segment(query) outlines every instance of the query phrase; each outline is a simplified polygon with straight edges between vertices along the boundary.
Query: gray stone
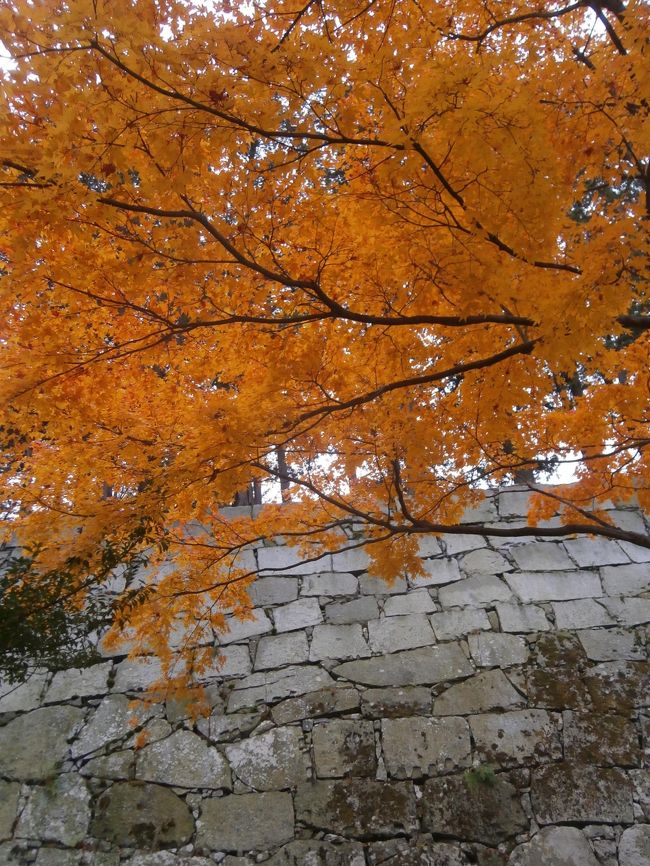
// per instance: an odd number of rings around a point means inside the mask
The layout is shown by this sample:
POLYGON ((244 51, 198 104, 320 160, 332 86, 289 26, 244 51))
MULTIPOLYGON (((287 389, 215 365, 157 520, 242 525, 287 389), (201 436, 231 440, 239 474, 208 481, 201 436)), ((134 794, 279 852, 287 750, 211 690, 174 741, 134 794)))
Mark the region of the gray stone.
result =
POLYGON ((546 711, 533 709, 471 716, 469 720, 478 756, 481 761, 506 767, 531 762, 557 760, 562 757, 562 748, 557 728, 546 711))
POLYGON ((124 739, 145 722, 155 713, 156 709, 146 707, 141 703, 135 708, 129 699, 122 694, 107 696, 99 705, 82 730, 80 736, 73 744, 71 750, 73 757, 78 757, 92 754, 107 745, 124 739))
POLYGON ((354 720, 334 720, 314 725, 312 735, 315 768, 317 778, 339 778, 345 776, 375 776, 377 764, 375 754, 375 743, 372 721, 354 720))
POLYGON ((228 630, 219 634, 219 644, 224 645, 244 641, 252 637, 268 633, 272 630, 272 624, 265 612, 261 609, 255 608, 250 611, 251 619, 243 620, 233 617, 227 617, 226 622, 228 630))
POLYGON ((469 635, 468 640, 470 652, 475 663, 480 667, 499 667, 506 668, 514 665, 525 664, 528 658, 528 647, 525 639, 513 634, 486 632, 469 635))
POLYGON ((515 707, 524 703, 522 696, 516 689, 501 670, 489 670, 477 674, 461 683, 453 685, 434 700, 434 715, 464 715, 472 713, 480 713, 495 709, 515 707))
POLYGON ((273 614, 276 631, 281 632, 289 631, 303 628, 321 623, 323 619, 321 610, 317 598, 305 598, 274 609, 273 614))
POLYGON ((335 624, 344 624, 362 622, 379 617, 379 608, 375 598, 368 596, 362 597, 348 602, 328 604, 325 608, 325 617, 328 622, 335 624))
POLYGON ((495 575, 513 570, 511 564, 505 559, 501 553, 486 548, 482 548, 468 553, 461 557, 459 563, 461 570, 468 574, 495 575))
POLYGON ((195 675, 198 682, 207 682, 213 679, 221 679, 228 677, 245 675, 251 673, 251 663, 249 649, 247 644, 240 645, 213 647, 214 659, 212 664, 198 671, 195 675))
POLYGON ((443 842, 433 842, 426 837, 408 839, 398 838, 372 843, 367 847, 368 866, 469 866, 470 860, 459 846, 443 842))
POLYGON ((584 678, 594 707, 597 711, 625 713, 637 708, 648 706, 650 702, 650 665, 646 662, 607 662, 596 665, 589 669, 584 678))
POLYGON ((601 601, 619 624, 623 626, 632 626, 650 623, 650 598, 622 598, 620 599, 608 598, 601 601))
POLYGON ((471 534, 459 533, 457 534, 446 534, 444 537, 444 545, 448 556, 480 548, 487 548, 487 541, 484 536, 477 534, 471 534))
POLYGON ((168 737, 143 748, 137 753, 136 764, 136 778, 151 782, 172 785, 176 787, 210 789, 231 787, 231 780, 228 765, 217 749, 208 745, 202 738, 187 730, 177 730, 168 737))
POLYGON ((69 700, 75 697, 84 697, 105 694, 108 690, 108 679, 112 666, 112 662, 105 662, 82 670, 72 669, 56 672, 44 698, 44 703, 50 703, 69 700))
POLYGON ((430 646, 436 642, 426 614, 411 614, 404 616, 386 617, 368 622, 369 643, 373 651, 377 652, 390 653, 422 646, 430 646))
POLYGON ((501 490, 496 501, 499 515, 501 517, 527 517, 530 501, 530 492, 522 490, 501 490))
POLYGON ((198 822, 197 845, 216 851, 238 851, 265 850, 284 844, 292 839, 294 834, 294 815, 291 795, 286 791, 235 795, 219 798, 211 798, 203 801, 200 820, 198 822))
POLYGON ((133 751, 129 750, 121 750, 104 756, 99 756, 88 761, 81 767, 80 773, 85 776, 92 776, 103 779, 120 780, 125 780, 133 778, 135 771, 135 755, 133 751))
POLYGON ((150 853, 138 853, 125 862, 124 866, 214 866, 215 861, 206 857, 196 857, 185 854, 177 854, 166 851, 159 851, 150 853))
POLYGON ((473 669, 458 644, 451 643, 442 645, 411 650, 362 660, 347 662, 336 667, 333 672, 339 677, 344 677, 352 681, 372 686, 392 686, 430 684, 461 678, 471 674, 473 669))
POLYGON ((646 866, 650 861, 650 825, 639 825, 624 830, 619 842, 619 862, 620 866, 646 866))
POLYGON ((556 627, 560 629, 575 630, 601 626, 614 625, 614 619, 604 606, 594 599, 585 598, 579 600, 560 602, 553 602, 551 606, 556 620, 556 627))
POLYGON ((619 541, 618 544, 632 561, 632 562, 645 563, 650 562, 650 549, 640 546, 630 542, 623 541, 619 541))
POLYGON ((257 554, 260 572, 280 572, 287 575, 301 575, 313 573, 320 570, 325 571, 332 571, 332 558, 329 554, 319 555, 318 550, 303 556, 296 548, 284 546, 259 547, 257 554))
POLYGON ((605 766, 640 766, 642 757, 637 731, 633 722, 628 717, 609 713, 578 713, 568 711, 564 712, 564 728, 565 758, 572 763, 605 766))
POLYGON ((194 823, 187 805, 169 789, 156 785, 138 782, 118 782, 98 797, 91 829, 92 835, 121 846, 152 849, 181 846, 188 842, 194 831, 194 823))
POLYGON ((370 836, 376 838, 414 832, 417 828, 416 805, 413 787, 410 783, 398 782, 379 782, 374 780, 349 778, 335 781, 320 781, 299 787, 295 800, 296 819, 310 827, 345 836, 364 838, 370 836))
POLYGON ((512 590, 523 602, 533 602, 602 597, 602 589, 599 577, 596 572, 583 571, 551 572, 524 572, 506 575, 505 579, 512 590))
POLYGON ((257 790, 264 791, 277 790, 293 787, 306 780, 309 770, 309 761, 306 754, 301 730, 297 727, 279 727, 257 736, 226 746, 225 751, 233 772, 243 783, 257 790))
POLYGON ((540 830, 531 841, 518 846, 514 849, 508 862, 508 866, 600 866, 586 838, 580 830, 570 827, 545 827, 540 830))
POLYGON ((564 546, 571 557, 580 568, 595 567, 629 562, 628 557, 618 545, 615 540, 583 537, 565 541, 564 546))
POLYGON ((41 848, 38 852, 35 860, 36 866, 81 866, 89 861, 82 860, 82 853, 78 851, 67 849, 45 848, 41 848))
POLYGON ((429 619, 437 640, 449 640, 478 630, 490 630, 491 626, 485 611, 481 609, 466 608, 444 611, 432 614, 429 619))
POLYGON ((0 713, 19 712, 29 711, 40 706, 42 694, 46 685, 49 675, 43 671, 34 671, 24 683, 10 683, 0 682, 0 713))
POLYGON ((362 710, 364 715, 371 718, 395 718, 419 715, 430 715, 432 706, 431 693, 430 688, 419 686, 408 686, 400 688, 390 688, 368 689, 362 693, 362 710))
POLYGON ((255 671, 275 668, 288 664, 297 664, 307 661, 309 656, 309 649, 306 635, 302 630, 274 636, 267 636, 260 639, 255 656, 255 671))
POLYGON ((301 591, 301 595, 306 596, 338 596, 355 594, 358 589, 358 581, 356 577, 350 573, 344 572, 326 572, 322 573, 308 575, 303 578, 303 583, 301 591))
POLYGON ((360 592, 364 595, 383 595, 404 594, 408 589, 408 585, 405 578, 397 578, 392 581, 388 581, 376 576, 368 574, 363 574, 359 579, 359 586, 360 592))
POLYGON ((370 558, 364 547, 357 546, 332 552, 333 570, 337 572, 359 572, 366 571, 371 563, 370 558))
POLYGON ((159 658, 152 656, 144 656, 125 660, 116 666, 113 691, 120 692, 147 690, 163 680, 163 668, 159 658))
POLYGON ((639 564, 628 564, 615 567, 607 567, 601 568, 601 575, 605 592, 609 595, 614 596, 637 595, 641 593, 650 591, 650 568, 647 563, 639 564))
POLYGON ((444 607, 465 606, 485 606, 497 601, 511 601, 514 597, 507 585, 499 577, 488 575, 482 575, 465 579, 440 589, 438 596, 440 604, 444 607))
POLYGON ((495 776, 490 782, 470 784, 470 773, 461 776, 452 776, 428 780, 424 786, 424 793, 421 803, 423 814, 423 825, 426 830, 488 845, 496 845, 528 829, 528 820, 523 811, 517 789, 500 774, 495 776))
POLYGON ((63 845, 74 847, 85 839, 91 815, 89 803, 90 796, 84 780, 75 774, 62 774, 45 786, 32 788, 26 804, 21 814, 16 830, 16 836, 48 842, 57 842, 63 845))
POLYGON ((197 720, 196 725, 197 730, 213 742, 223 742, 246 736, 259 724, 261 717, 259 713, 235 713, 224 715, 224 710, 220 709, 207 718, 201 718, 197 720))
POLYGON ((315 626, 313 631, 310 652, 310 661, 317 661, 324 659, 343 659, 365 657, 371 655, 370 650, 363 635, 361 624, 334 625, 328 624, 315 626))
POLYGON ((257 673, 236 682, 234 689, 228 701, 228 713, 253 707, 260 703, 268 704, 279 699, 303 694, 334 685, 334 681, 327 671, 316 665, 304 666, 290 666, 274 671, 257 673))
POLYGON ((557 544, 546 541, 536 541, 528 543, 510 546, 509 552, 516 564, 518 569, 524 571, 543 571, 570 570, 574 565, 561 544, 557 544))
POLYGON ((535 605, 497 604, 496 609, 502 630, 506 632, 521 633, 529 633, 549 630, 550 626, 543 609, 535 605))
POLYGON ((436 610, 435 604, 428 591, 424 588, 419 590, 414 590, 405 594, 392 596, 386 599, 384 603, 384 616, 395 616, 419 613, 430 613, 436 610))
MULTIPOLYGON (((0 844, 0 862, 5 866, 21 866, 26 861, 20 856, 20 852, 15 843, 9 842, 4 844, 0 844)), ((77 861, 70 860, 66 863, 52 864, 52 866, 76 866, 77 861)), ((73 855, 75 852, 71 852, 73 855)))
POLYGON ((632 788, 630 781, 622 770, 611 768, 599 768, 588 766, 574 766, 570 764, 557 764, 543 767, 533 771, 531 786, 531 797, 536 818, 539 824, 551 824, 569 822, 633 823, 632 788))
POLYGON ((425 534, 417 537, 418 547, 418 555, 422 558, 434 557, 442 554, 442 546, 439 538, 432 534, 425 534))
POLYGON ((0 780, 0 842, 11 838, 13 825, 16 817, 20 793, 20 785, 16 783, 4 781, 0 780))
POLYGON ((650 769, 642 769, 638 770, 630 770, 629 775, 633 784, 635 801, 637 802, 642 813, 646 819, 650 819, 650 769))
POLYGON ((269 866, 365 866, 365 860, 363 846, 359 843, 350 842, 335 844, 314 839, 301 839, 288 843, 269 859, 264 862, 269 866))
POLYGON ((292 722, 324 715, 333 715, 339 713, 352 711, 358 709, 360 702, 359 693, 353 688, 339 688, 335 687, 323 689, 281 702, 272 708, 271 715, 277 725, 287 724, 292 722))
POLYGON ((425 571, 424 575, 409 578, 409 582, 413 587, 417 587, 446 584, 459 580, 463 577, 459 569, 458 563, 454 560, 448 559, 428 559, 421 561, 425 571))
POLYGON ((442 772, 449 772, 471 765, 471 748, 468 724, 464 719, 458 718, 428 719, 419 717, 397 719, 382 719, 382 735, 384 758, 389 775, 395 778, 410 778, 442 772))
POLYGON ((257 579, 248 589, 252 604, 257 607, 265 607, 271 605, 286 603, 298 599, 298 578, 285 576, 269 576, 257 579))
POLYGON ((58 769, 61 762, 68 756, 69 748, 67 742, 84 717, 84 711, 75 707, 57 706, 35 710, 15 719, 0 729, 0 776, 19 781, 37 781, 49 779, 58 769))

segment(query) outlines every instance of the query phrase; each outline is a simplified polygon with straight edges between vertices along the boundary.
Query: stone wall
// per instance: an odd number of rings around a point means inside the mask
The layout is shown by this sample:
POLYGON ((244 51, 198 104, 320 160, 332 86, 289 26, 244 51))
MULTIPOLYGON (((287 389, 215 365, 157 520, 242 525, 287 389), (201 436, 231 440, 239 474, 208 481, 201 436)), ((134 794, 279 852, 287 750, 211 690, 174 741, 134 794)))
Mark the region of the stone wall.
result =
MULTIPOLYGON (((650 859, 650 693, 647 636, 650 613, 650 551, 620 543, 579 538, 563 541, 489 540, 470 534, 422 541, 426 577, 388 585, 365 574, 366 559, 360 550, 326 558, 318 574, 280 545, 254 551, 263 575, 254 586, 255 618, 235 624, 223 642, 224 667, 206 678, 213 715, 193 723, 178 703, 146 705, 142 691, 159 675, 155 660, 112 657, 88 670, 38 674, 0 698, 0 863, 45 866, 207 866, 217 862, 229 866, 338 866, 648 866, 650 859)), ((477 520, 521 521, 525 494, 510 491, 472 517, 477 520)), ((647 532, 642 515, 630 508, 613 513, 623 527, 647 532)))

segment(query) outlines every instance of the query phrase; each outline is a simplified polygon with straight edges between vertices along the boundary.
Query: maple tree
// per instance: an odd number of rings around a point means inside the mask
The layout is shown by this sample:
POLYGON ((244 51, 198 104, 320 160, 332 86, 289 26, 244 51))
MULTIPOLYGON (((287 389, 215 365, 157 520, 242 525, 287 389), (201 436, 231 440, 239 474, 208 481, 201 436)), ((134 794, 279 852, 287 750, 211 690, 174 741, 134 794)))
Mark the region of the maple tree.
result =
POLYGON ((95 575, 105 575, 106 550, 147 557, 152 571, 170 555, 174 564, 153 588, 128 590, 115 614, 144 647, 171 659, 167 638, 178 629, 222 628, 226 609, 245 617, 251 572, 244 557, 247 546, 280 534, 315 561, 323 551, 365 543, 376 571, 388 578, 417 566, 418 535, 459 531, 462 512, 500 484, 527 477, 534 491, 528 526, 472 527, 487 534, 558 536, 584 531, 650 546, 649 539, 612 526, 602 503, 635 495, 650 507, 647 254, 649 213, 647 5, 640 2, 528 2, 381 0, 255 0, 243 4, 104 0, 5 0, 0 7, 0 37, 12 59, 2 81, 4 109, 0 132, 2 383, 2 484, 7 522, 31 555, 29 576, 18 568, 12 591, 64 572, 67 604, 78 608, 95 575), (271 494, 268 478, 282 483, 283 503, 268 501, 253 518, 220 512, 253 479, 271 494), (563 463, 574 468, 574 484, 543 488, 529 480, 563 463), (558 509, 562 524, 545 520, 558 509))

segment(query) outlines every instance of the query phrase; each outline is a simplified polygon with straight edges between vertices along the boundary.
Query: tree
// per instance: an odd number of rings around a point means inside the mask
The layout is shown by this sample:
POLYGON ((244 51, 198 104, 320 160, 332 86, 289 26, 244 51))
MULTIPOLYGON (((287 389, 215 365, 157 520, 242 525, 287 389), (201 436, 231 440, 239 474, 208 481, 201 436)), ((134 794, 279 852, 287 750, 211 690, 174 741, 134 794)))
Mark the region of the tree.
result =
POLYGON ((153 591, 127 596, 117 619, 169 661, 166 638, 174 628, 222 627, 224 609, 247 615, 247 546, 281 533, 315 560, 324 551, 365 542, 378 572, 389 578, 405 568, 417 570, 417 535, 458 531, 463 510, 501 483, 524 479, 535 492, 528 527, 474 529, 482 534, 559 536, 585 531, 650 547, 650 539, 612 526, 601 503, 637 495, 642 506, 650 506, 647 261, 649 216, 647 5, 639 2, 526 2, 331 0, 207 4, 75 0, 37 5, 17 0, 0 9, 1 38, 13 58, 2 85, 2 305, 3 493, 8 527, 32 547, 23 587, 62 573, 77 608, 89 583, 102 581, 107 550, 146 554, 151 566, 172 555, 174 566, 153 591), (281 483, 283 500, 230 520, 218 510, 249 487, 272 499, 268 478, 281 483), (534 483, 559 464, 574 466, 576 483, 548 489, 534 483), (564 525, 535 525, 558 509, 564 525))

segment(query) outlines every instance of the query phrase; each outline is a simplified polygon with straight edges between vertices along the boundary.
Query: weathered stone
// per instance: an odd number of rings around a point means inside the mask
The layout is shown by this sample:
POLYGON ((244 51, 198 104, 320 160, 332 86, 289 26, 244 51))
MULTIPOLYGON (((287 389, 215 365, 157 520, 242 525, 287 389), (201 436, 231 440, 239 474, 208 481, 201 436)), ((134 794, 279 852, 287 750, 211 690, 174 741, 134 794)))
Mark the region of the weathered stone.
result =
POLYGON ((467 551, 487 547, 487 541, 485 537, 477 534, 461 533, 447 534, 444 537, 444 544, 447 555, 450 556, 467 551))
POLYGON ((528 820, 523 811, 518 793, 514 786, 501 775, 496 775, 490 782, 469 784, 467 773, 463 776, 452 776, 428 780, 424 786, 424 795, 421 802, 424 829, 440 834, 449 835, 468 841, 474 841, 489 845, 496 845, 524 831, 528 826, 528 820))
POLYGON ((530 501, 530 492, 522 490, 511 489, 511 490, 501 490, 496 501, 499 515, 501 517, 527 517, 530 501))
POLYGON ((596 600, 587 598, 583 599, 561 602, 553 602, 551 605, 555 618, 557 628, 574 630, 602 626, 613 625, 615 621, 606 608, 596 600))
POLYGON ((371 562, 370 557, 363 547, 357 546, 332 552, 333 571, 340 572, 361 572, 367 570, 371 562))
POLYGON ((143 748, 137 753, 135 778, 179 787, 209 789, 232 787, 228 765, 220 753, 195 734, 186 730, 178 730, 166 738, 143 748))
POLYGON ((306 596, 333 596, 350 595, 356 593, 358 589, 358 581, 356 577, 350 573, 346 572, 322 572, 324 573, 306 575, 303 579, 303 583, 301 591, 301 595, 306 596))
POLYGON ((251 618, 244 620, 234 617, 227 617, 226 622, 228 630, 219 634, 219 644, 224 645, 244 641, 252 637, 268 633, 272 630, 272 624, 268 617, 264 611, 256 608, 250 611, 251 618))
POLYGON ((112 662, 105 662, 82 670, 72 669, 56 672, 44 698, 44 703, 50 703, 69 700, 75 697, 84 697, 105 694, 108 690, 108 678, 112 668, 112 662))
POLYGON ((316 551, 304 555, 296 548, 283 545, 279 546, 260 547, 257 552, 258 563, 260 572, 280 572, 284 575, 301 575, 313 573, 317 571, 332 571, 332 558, 329 554, 321 555, 316 551))
POLYGON ((650 825, 640 825, 626 829, 621 836, 619 844, 619 862, 620 866, 646 866, 650 861, 650 825))
POLYGON ((506 584, 496 576, 486 574, 464 579, 448 586, 440 588, 438 595, 439 601, 443 608, 458 606, 485 606, 497 601, 509 601, 515 598, 506 584))
POLYGON ((650 769, 630 770, 629 775, 633 785, 635 800, 646 819, 650 819, 650 769))
POLYGON ((576 669, 570 666, 563 667, 551 667, 544 669, 533 669, 528 671, 526 677, 527 692, 530 705, 554 709, 579 709, 589 705, 591 701, 585 684, 577 674, 576 669))
POLYGON ((47 842, 55 842, 72 847, 83 841, 86 836, 91 815, 89 803, 90 796, 84 780, 75 774, 62 774, 44 786, 32 788, 26 804, 21 814, 16 830, 16 837, 34 839, 47 842))
POLYGON ((426 574, 409 578, 409 583, 414 587, 418 587, 434 585, 441 585, 460 580, 463 576, 460 571, 458 564, 455 560, 438 558, 440 559, 428 559, 421 561, 426 574))
POLYGON ((426 588, 415 590, 405 594, 392 596, 386 599, 384 603, 384 614, 386 617, 422 613, 429 613, 435 611, 436 607, 434 602, 426 588))
POLYGON ((602 602, 615 619, 618 624, 628 627, 650 623, 650 598, 605 598, 602 602))
POLYGON ((390 653, 422 646, 430 646, 436 642, 426 614, 412 614, 405 616, 396 616, 370 621, 368 625, 369 643, 373 651, 377 652, 390 653))
POLYGON ((482 548, 468 553, 461 557, 459 563, 461 570, 468 574, 495 575, 510 571, 513 568, 501 553, 486 548, 482 548))
MULTIPOLYGON (((8 842, 4 844, 0 844, 0 862, 5 866, 22 866, 25 861, 20 855, 20 849, 14 844, 16 843, 8 842)), ((79 861, 69 860, 67 863, 53 864, 53 866, 75 866, 79 861)))
POLYGON ((597 572, 582 571, 552 572, 522 572, 506 575, 505 579, 513 592, 524 602, 557 601, 585 598, 593 598, 602 596, 602 588, 597 572))
POLYGON ((134 729, 143 724, 157 711, 153 708, 147 708, 141 704, 135 708, 126 696, 117 694, 106 697, 97 708, 83 728, 79 737, 73 744, 71 750, 73 757, 90 755, 106 745, 122 740, 132 733, 134 729))
POLYGON ((59 706, 35 710, 12 721, 0 729, 0 776, 19 781, 37 781, 49 779, 57 770, 61 762, 67 757, 69 749, 67 741, 84 718, 84 711, 75 707, 59 706))
POLYGON ((281 848, 278 852, 265 862, 269 866, 365 866, 365 860, 363 847, 360 843, 350 842, 339 844, 312 839, 301 839, 289 843, 281 848))
POLYGON ((469 675, 474 671, 458 644, 451 643, 442 645, 417 649, 361 660, 343 663, 333 670, 336 675, 353 681, 372 686, 392 686, 430 684, 461 678, 469 675))
POLYGON ((526 571, 545 571, 570 570, 574 565, 562 545, 545 541, 535 542, 513 545, 509 550, 509 554, 514 560, 519 570, 526 571))
POLYGON ((449 640, 478 630, 487 630, 491 628, 488 617, 483 609, 464 608, 444 611, 432 614, 429 618, 437 640, 449 640))
POLYGON ((541 824, 551 824, 567 822, 594 822, 629 823, 633 822, 632 789, 631 782, 622 770, 611 768, 599 768, 588 766, 575 766, 571 764, 557 764, 543 767, 534 771, 531 784, 531 797, 537 821, 541 824))
POLYGON ((325 619, 329 622, 335 624, 360 623, 379 617, 379 608, 376 599, 370 596, 366 596, 348 602, 328 604, 325 608, 325 619))
POLYGON ((501 604, 496 604, 496 609, 501 627, 504 632, 523 633, 546 631, 550 628, 548 621, 542 608, 535 605, 501 604))
POLYGON ((564 546, 571 557, 580 568, 603 566, 629 562, 628 557, 618 545, 615 540, 585 537, 565 541, 564 546))
POLYGON ((197 674, 197 681, 203 683, 216 679, 220 680, 227 677, 248 675, 252 668, 248 644, 241 645, 220 646, 214 649, 215 654, 213 663, 197 674))
POLYGON ((20 793, 20 785, 16 783, 4 781, 0 780, 0 842, 11 838, 13 825, 16 817, 20 793))
POLYGON ((384 758, 389 775, 395 778, 419 777, 439 772, 450 772, 471 765, 471 746, 467 722, 460 718, 427 719, 419 717, 413 718, 391 719, 382 719, 382 735, 384 758))
POLYGON ((304 598, 274 609, 273 614, 276 631, 281 632, 289 631, 303 628, 321 623, 323 618, 317 598, 304 598))
POLYGON ((157 851, 159 852, 141 853, 136 854, 125 862, 124 866, 214 866, 214 860, 204 857, 197 857, 186 854, 177 854, 166 851, 157 851))
POLYGON ((228 712, 235 712, 242 709, 253 707, 257 704, 263 703, 267 704, 279 699, 303 694, 334 685, 334 681, 327 671, 315 665, 306 666, 289 666, 280 670, 257 673, 236 682, 235 687, 228 701, 228 712))
POLYGON ((281 702, 272 708, 271 715, 277 725, 286 724, 308 718, 312 718, 324 715, 329 715, 356 710, 359 706, 360 700, 358 692, 352 688, 334 688, 323 689, 281 702))
POLYGON ((613 596, 635 595, 650 591, 650 569, 647 564, 628 564, 615 567, 604 567, 600 569, 604 588, 607 594, 613 596))
POLYGON ((317 661, 324 659, 342 659, 368 657, 371 653, 363 634, 361 625, 357 624, 337 625, 325 624, 314 627, 310 650, 310 661, 317 661))
POLYGON ((548 713, 543 710, 528 709, 495 714, 483 714, 470 717, 469 721, 478 756, 481 761, 505 767, 540 761, 558 760, 562 755, 562 749, 559 734, 548 713))
POLYGON ((650 562, 650 549, 643 547, 641 547, 633 543, 624 541, 618 541, 619 545, 633 562, 642 563, 650 562))
POLYGON ((188 842, 194 832, 194 823, 187 805, 169 789, 156 785, 137 782, 118 782, 98 797, 91 829, 92 835, 122 846, 153 849, 180 846, 188 842))
POLYGON ((29 711, 40 706, 43 692, 49 677, 45 671, 34 671, 24 683, 16 683, 0 682, 0 713, 19 712, 29 711))
POLYGON ((480 713, 495 709, 517 707, 524 703, 522 696, 516 689, 501 670, 489 670, 477 674, 461 683, 453 685, 434 700, 434 715, 463 715, 473 713, 480 713))
POLYGON ((442 554, 442 546, 439 538, 432 534, 426 534, 418 537, 418 553, 421 558, 434 557, 442 554))
POLYGON ((306 634, 302 630, 274 636, 267 636, 260 639, 255 656, 255 671, 275 668, 288 664, 299 664, 308 660, 309 650, 306 634))
POLYGON ((293 787, 306 780, 309 770, 309 761, 306 754, 301 730, 297 727, 279 727, 257 736, 226 746, 225 751, 233 772, 243 783, 257 790, 268 791, 293 787))
POLYGON ((375 741, 372 722, 359 720, 334 720, 315 725, 312 734, 312 739, 316 772, 317 778, 339 778, 345 776, 374 776, 376 771, 375 741))
POLYGON ((85 776, 93 776, 98 778, 116 780, 125 780, 133 778, 135 771, 135 753, 131 750, 122 750, 103 756, 99 756, 88 761, 81 767, 80 773, 85 776))
POLYGON ((469 635, 468 641, 470 652, 475 663, 480 667, 494 667, 498 666, 504 668, 525 663, 528 658, 528 647, 525 640, 517 635, 487 632, 469 635))
MULTIPOLYGON (((69 849, 45 848, 41 848, 37 853, 35 862, 36 866, 85 866, 89 861, 83 858, 83 854, 78 851, 69 849)), ((119 859, 115 862, 115 866, 119 866, 119 859)), ((102 862, 100 858, 97 862, 99 866, 102 862)), ((11 860, 11 862, 19 862, 11 860)))
POLYGON ((534 647, 533 656, 534 660, 540 667, 545 669, 553 665, 573 666, 582 670, 586 661, 586 657, 579 641, 575 634, 564 632, 554 632, 552 633, 539 635, 534 647))
POLYGON ((416 805, 413 787, 410 783, 398 782, 380 782, 368 779, 346 779, 335 781, 320 781, 299 787, 296 796, 296 819, 310 827, 345 836, 360 838, 389 836, 414 832, 417 828, 416 805))
POLYGON ((541 829, 531 841, 518 846, 514 849, 508 862, 508 866, 600 866, 587 840, 581 831, 572 827, 546 827, 541 829))
POLYGON ((430 688, 419 686, 408 686, 400 688, 391 688, 369 689, 362 693, 362 710, 364 715, 373 719, 386 718, 397 718, 418 715, 429 715, 432 707, 431 692, 430 688))
POLYGON ((286 791, 235 795, 219 798, 211 798, 203 801, 200 819, 197 823, 197 845, 213 850, 234 851, 266 850, 283 844, 291 840, 294 834, 294 815, 291 795, 286 791))
POLYGON ((259 724, 261 717, 259 713, 235 713, 224 715, 224 710, 220 709, 209 717, 198 719, 196 723, 197 730, 213 742, 222 742, 246 736, 259 724))
POLYGON ((595 666, 589 670, 585 676, 585 681, 595 708, 602 711, 627 712, 636 708, 650 705, 650 664, 646 662, 631 662, 606 662, 595 666))
POLYGON ((613 628, 611 629, 591 629, 579 632, 578 636, 588 658, 595 661, 641 660, 645 658, 645 649, 640 635, 637 631, 613 628))
POLYGON ((405 578, 399 578, 389 581, 383 579, 369 574, 363 574, 359 579, 359 586, 360 592, 364 595, 381 595, 404 594, 408 589, 408 585, 405 578))
POLYGON ((606 766, 639 766, 642 758, 636 729, 632 721, 625 716, 608 713, 578 713, 567 711, 564 716, 565 759, 573 763, 606 766))
POLYGON ((163 671, 160 659, 153 656, 145 656, 136 658, 128 659, 118 664, 115 670, 115 676, 113 690, 117 692, 140 691, 148 689, 163 678, 163 671))
POLYGON ((298 578, 285 576, 270 576, 257 579, 248 589, 252 604, 257 607, 263 607, 290 602, 296 600, 298 596, 298 578))

